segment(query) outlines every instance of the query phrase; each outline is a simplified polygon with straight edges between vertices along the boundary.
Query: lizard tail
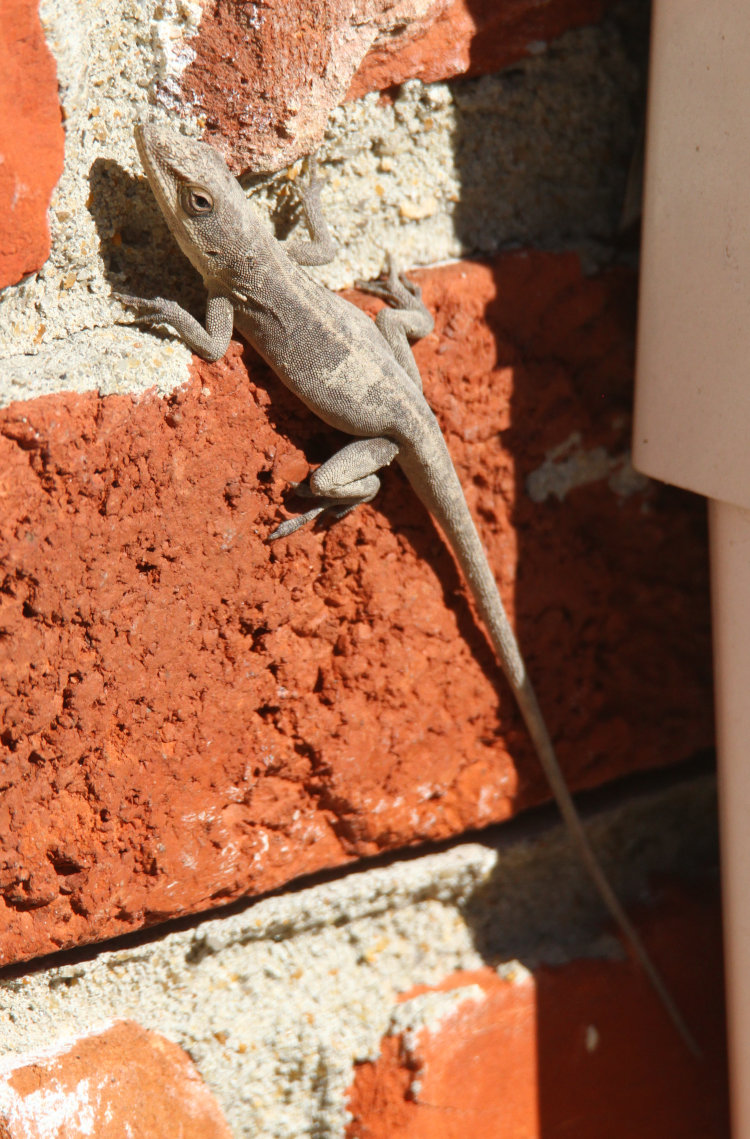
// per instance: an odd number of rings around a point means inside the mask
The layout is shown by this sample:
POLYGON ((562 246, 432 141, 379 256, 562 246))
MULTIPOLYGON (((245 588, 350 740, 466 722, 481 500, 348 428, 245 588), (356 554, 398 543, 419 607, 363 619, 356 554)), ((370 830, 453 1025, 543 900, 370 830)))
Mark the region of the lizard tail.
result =
POLYGON ((578 850, 579 855, 609 912, 626 939, 673 1023, 691 1053, 698 1058, 702 1053, 638 932, 629 918, 604 872, 588 837, 563 776, 533 688, 526 676, 519 689, 514 690, 520 709, 561 815, 578 850))
POLYGON ((625 911, 602 868, 586 832, 566 783, 515 636, 507 617, 499 591, 442 436, 429 432, 429 449, 401 447, 398 459, 414 489, 442 529, 467 580, 482 620, 488 631, 503 670, 518 704, 556 803, 580 857, 612 918, 626 939, 678 1032, 693 1055, 700 1056, 701 1051, 637 931, 625 911), (445 452, 436 462, 436 446, 445 452))

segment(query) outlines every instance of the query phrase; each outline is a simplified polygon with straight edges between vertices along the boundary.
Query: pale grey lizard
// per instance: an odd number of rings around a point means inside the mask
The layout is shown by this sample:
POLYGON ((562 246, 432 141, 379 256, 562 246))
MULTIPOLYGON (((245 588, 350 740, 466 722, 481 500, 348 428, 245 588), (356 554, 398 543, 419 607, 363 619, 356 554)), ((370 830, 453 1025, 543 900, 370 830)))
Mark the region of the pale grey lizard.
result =
POLYGON ((318 501, 305 513, 278 526, 270 538, 285 537, 327 510, 337 517, 374 498, 380 486, 378 470, 397 460, 420 499, 439 524, 461 567, 521 711, 560 810, 584 862, 609 911, 627 939, 680 1033, 694 1052, 698 1050, 681 1015, 596 858, 563 777, 533 689, 438 422, 422 394, 421 378, 408 341, 430 333, 434 321, 422 302, 419 288, 391 268, 387 281, 362 286, 394 306, 382 310, 375 321, 346 300, 316 283, 302 266, 327 263, 336 251, 320 207, 320 184, 314 173, 299 194, 311 241, 278 242, 259 220, 218 151, 166 127, 149 124, 136 126, 136 144, 146 175, 169 227, 184 253, 202 276, 208 293, 205 328, 177 303, 157 297, 149 300, 119 295, 119 299, 136 310, 139 322, 170 324, 193 351, 211 362, 224 356, 235 326, 262 356, 286 386, 326 423, 357 438, 311 473, 308 493, 318 501))

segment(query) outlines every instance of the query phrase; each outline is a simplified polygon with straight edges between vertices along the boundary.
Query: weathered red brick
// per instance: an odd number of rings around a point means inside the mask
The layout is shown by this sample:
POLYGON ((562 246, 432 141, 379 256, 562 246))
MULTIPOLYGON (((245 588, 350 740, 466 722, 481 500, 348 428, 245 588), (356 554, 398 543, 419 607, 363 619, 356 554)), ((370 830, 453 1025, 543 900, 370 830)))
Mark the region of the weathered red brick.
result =
POLYGON ((213 0, 191 45, 196 57, 182 75, 181 85, 190 107, 206 116, 206 140, 222 148, 232 138, 230 161, 239 168, 276 169, 318 147, 331 111, 343 100, 352 77, 377 36, 408 38, 430 23, 431 17, 445 9, 448 0, 404 0, 396 6, 386 0, 289 0, 282 5, 263 5, 248 19, 248 6, 238 0, 213 0))
POLYGON ((275 170, 319 146, 330 112, 346 97, 353 98, 373 90, 384 90, 413 77, 431 81, 462 75, 474 76, 499 70, 529 53, 539 42, 553 39, 567 30, 599 19, 611 0, 506 0, 402 0, 397 5, 383 0, 289 0, 283 5, 263 5, 250 20, 247 5, 236 0, 213 0, 191 45, 196 57, 180 78, 187 105, 206 117, 205 139, 225 151, 235 169, 275 170))
POLYGON ((103 1031, 79 1039, 47 1054, 18 1058, 0 1067, 0 1134, 3 1139, 71 1139, 92 1135, 99 1139, 120 1139, 128 1134, 143 1139, 233 1139, 218 1104, 185 1051, 158 1033, 150 1032, 131 1021, 121 1021, 103 1031))
MULTIPOLYGON (((225 362, 195 364, 195 379, 171 398, 61 394, 14 405, 0 414, 0 456, 4 497, 0 523, 0 676, 0 961, 30 957, 268 890, 310 871, 499 821, 549 795, 486 638, 472 618, 454 561, 398 470, 387 470, 379 499, 335 524, 269 546, 264 539, 279 519, 288 488, 343 441, 286 392, 247 348, 235 343, 225 362)), ((533 503, 524 485, 549 450, 579 432, 581 448, 619 455, 629 444, 634 277, 624 270, 584 278, 576 257, 518 253, 486 264, 463 262, 419 275, 438 326, 416 349, 420 366, 516 627, 568 778, 575 788, 690 757, 712 742, 707 574, 703 508, 699 501, 655 484, 618 498, 602 475, 559 500, 533 503)))
POLYGON ((3 0, 0 28, 0 288, 13 284, 41 267, 49 255, 50 241, 47 212, 52 192, 62 171, 64 142, 54 60, 46 44, 39 19, 37 0, 3 0))
MULTIPOLYGON (((437 991, 466 992, 466 997, 434 1025, 418 1029, 410 1041, 394 1035, 384 1039, 379 1060, 359 1066, 351 1091, 349 1139, 461 1139, 474 1134, 493 1139, 602 1139, 665 1139, 723 1139, 728 1133, 727 1081, 724 1036, 720 902, 717 890, 709 887, 692 892, 673 890, 663 908, 650 914, 643 932, 704 1052, 697 1061, 679 1039, 639 969, 630 963, 580 960, 558 968, 542 968, 518 981, 502 979, 490 968, 449 978, 437 991), (484 999, 471 998, 478 985, 484 999)), ((423 988, 405 996, 405 1001, 429 991, 423 988)))
POLYGON ((534 0, 454 0, 443 12, 435 15, 429 23, 405 28, 401 36, 390 38, 372 47, 354 76, 348 92, 348 98, 359 97, 369 91, 384 90, 413 77, 428 83, 461 75, 471 77, 495 72, 526 56, 536 45, 554 39, 572 28, 598 21, 612 0, 552 0, 541 5, 534 0))

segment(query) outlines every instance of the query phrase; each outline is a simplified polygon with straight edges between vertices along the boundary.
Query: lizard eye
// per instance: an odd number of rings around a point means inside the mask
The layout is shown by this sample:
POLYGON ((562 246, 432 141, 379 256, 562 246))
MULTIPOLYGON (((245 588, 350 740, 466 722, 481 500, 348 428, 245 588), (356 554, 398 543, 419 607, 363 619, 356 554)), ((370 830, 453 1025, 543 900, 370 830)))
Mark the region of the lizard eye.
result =
POLYGON ((182 203, 186 212, 191 215, 196 215, 207 214, 213 211, 214 205, 213 198, 205 189, 195 186, 186 186, 183 191, 182 198, 182 203))

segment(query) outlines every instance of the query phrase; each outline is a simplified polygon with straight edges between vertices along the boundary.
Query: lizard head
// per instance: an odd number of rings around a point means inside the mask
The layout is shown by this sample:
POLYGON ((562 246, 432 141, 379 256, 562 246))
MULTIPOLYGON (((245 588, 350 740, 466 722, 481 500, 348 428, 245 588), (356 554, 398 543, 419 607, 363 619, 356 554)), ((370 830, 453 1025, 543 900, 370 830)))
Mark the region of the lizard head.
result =
POLYGON ((145 122, 135 126, 136 145, 149 183, 171 231, 186 256, 204 277, 220 277, 226 262, 248 244, 248 214, 245 195, 220 154, 211 146, 189 138, 168 127, 145 122))

